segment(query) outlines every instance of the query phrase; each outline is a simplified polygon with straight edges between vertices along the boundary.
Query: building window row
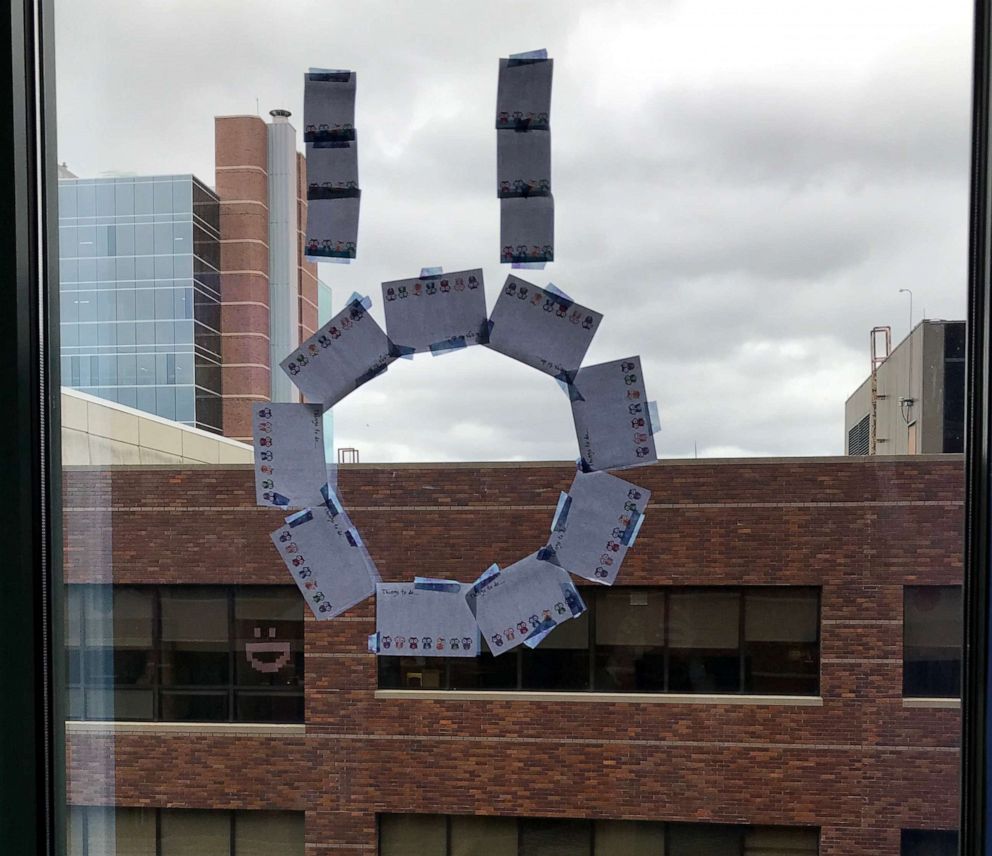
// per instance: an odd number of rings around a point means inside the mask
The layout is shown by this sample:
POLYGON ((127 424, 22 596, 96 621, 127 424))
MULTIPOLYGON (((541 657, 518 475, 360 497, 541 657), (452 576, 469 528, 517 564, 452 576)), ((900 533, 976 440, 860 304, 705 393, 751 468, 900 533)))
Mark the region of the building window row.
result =
POLYGON ((96 720, 303 722, 304 707, 303 604, 295 587, 134 586, 72 585, 67 587, 67 650, 70 718, 96 720))
POLYGON ((546 856, 559 853, 571 856, 755 856, 773 853, 777 856, 815 856, 818 851, 819 830, 815 828, 774 827, 634 821, 394 814, 379 815, 379 856, 546 856))
POLYGON ((378 657, 380 689, 465 689, 558 691, 782 694, 810 696, 819 693, 820 590, 812 587, 756 587, 654 588, 583 588, 588 612, 560 626, 533 651, 522 647, 495 657, 487 648, 479 658, 378 657))
POLYGON ((162 809, 70 805, 68 815, 68 856, 212 856, 303 856, 305 849, 304 812, 162 809))

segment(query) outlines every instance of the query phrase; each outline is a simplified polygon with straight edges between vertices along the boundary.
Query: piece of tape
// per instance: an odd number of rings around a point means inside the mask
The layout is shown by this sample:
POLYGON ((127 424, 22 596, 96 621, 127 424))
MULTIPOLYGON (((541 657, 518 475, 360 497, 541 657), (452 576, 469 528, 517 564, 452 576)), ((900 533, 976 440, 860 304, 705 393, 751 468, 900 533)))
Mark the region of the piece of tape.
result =
POLYGON ((386 371, 389 365, 383 364, 383 365, 375 367, 365 372, 357 377, 355 383, 355 389, 386 371))
POLYGON ((661 423, 659 410, 657 401, 648 401, 647 416, 649 430, 652 435, 657 434, 661 429, 661 423))
POLYGON ((574 619, 586 611, 587 607, 576 587, 570 582, 561 582, 560 587, 565 597, 566 604, 569 608, 574 619))
POLYGON ((391 356, 395 358, 410 359, 412 360, 416 352, 415 348, 411 346, 401 345, 395 343, 390 339, 388 345, 390 357, 391 356))
POLYGON ((433 355, 437 356, 450 351, 463 349, 467 347, 466 337, 463 335, 453 337, 430 344, 429 348, 433 355))
POLYGON ((376 632, 369 635, 368 640, 368 649, 370 653, 378 654, 380 652, 381 640, 380 632, 376 632))
POLYGON ((444 592, 458 594, 461 590, 461 584, 456 581, 442 579, 419 577, 414 577, 414 589, 416 590, 444 592))
POLYGON ((572 502, 572 497, 566 492, 561 492, 554 516, 551 525, 551 532, 563 531, 567 524, 567 520, 572 502))
POLYGON ((313 520, 313 515, 312 510, 308 508, 289 516, 285 520, 286 524, 291 528, 313 520))
POLYGON ((513 60, 543 60, 548 58, 547 49, 538 49, 530 51, 524 52, 509 55, 508 59, 513 60))
POLYGON ((329 483, 325 483, 321 488, 320 492, 324 500, 324 505, 330 513, 332 518, 343 512, 343 506, 333 489, 331 488, 329 483))
POLYGON ((624 531, 620 539, 621 544, 631 548, 643 522, 644 515, 635 509, 631 514, 631 518, 624 531))
POLYGON ((545 618, 541 622, 524 640, 524 644, 528 647, 532 649, 536 648, 558 625, 553 619, 545 618))
POLYGON ((434 266, 430 267, 423 267, 420 272, 419 279, 431 279, 439 277, 443 274, 443 267, 439 266, 434 266))

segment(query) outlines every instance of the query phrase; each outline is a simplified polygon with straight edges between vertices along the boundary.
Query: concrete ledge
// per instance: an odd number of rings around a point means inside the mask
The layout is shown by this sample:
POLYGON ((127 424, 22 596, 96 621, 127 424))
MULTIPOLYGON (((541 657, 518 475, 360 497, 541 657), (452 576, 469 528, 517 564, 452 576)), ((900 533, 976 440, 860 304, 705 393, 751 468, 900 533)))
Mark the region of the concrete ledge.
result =
POLYGON ((903 698, 902 705, 905 708, 936 709, 947 709, 960 710, 960 699, 948 698, 903 698))
POLYGON ((769 706, 823 707, 823 697, 759 695, 717 694, 625 693, 567 692, 493 691, 423 690, 377 690, 374 697, 379 700, 486 701, 565 702, 589 703, 652 704, 705 704, 769 706))
POLYGON ((192 735, 251 736, 305 736, 305 725, 301 723, 282 724, 274 723, 208 722, 87 721, 80 720, 70 720, 65 723, 67 734, 103 734, 192 735))

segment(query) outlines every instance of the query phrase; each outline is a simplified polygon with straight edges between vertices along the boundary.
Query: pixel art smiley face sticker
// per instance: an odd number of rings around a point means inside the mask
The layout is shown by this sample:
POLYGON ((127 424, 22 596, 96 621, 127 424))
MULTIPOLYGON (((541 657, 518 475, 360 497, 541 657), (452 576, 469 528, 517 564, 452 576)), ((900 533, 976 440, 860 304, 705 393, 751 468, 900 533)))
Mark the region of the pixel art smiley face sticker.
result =
POLYGON ((250 667, 258 672, 265 674, 276 674, 290 662, 291 650, 291 645, 288 640, 278 641, 276 627, 272 626, 264 627, 256 625, 253 629, 254 640, 245 643, 245 653, 247 661, 250 667))

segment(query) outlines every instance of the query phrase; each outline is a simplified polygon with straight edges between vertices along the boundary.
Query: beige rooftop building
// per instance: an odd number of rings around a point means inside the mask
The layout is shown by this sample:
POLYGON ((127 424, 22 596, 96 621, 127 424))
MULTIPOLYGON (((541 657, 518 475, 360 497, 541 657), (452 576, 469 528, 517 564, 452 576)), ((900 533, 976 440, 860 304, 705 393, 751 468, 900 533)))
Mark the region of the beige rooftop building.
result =
POLYGON ((63 466, 91 465, 210 464, 252 463, 253 458, 252 446, 72 389, 63 387, 61 393, 63 466))

